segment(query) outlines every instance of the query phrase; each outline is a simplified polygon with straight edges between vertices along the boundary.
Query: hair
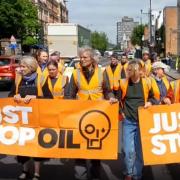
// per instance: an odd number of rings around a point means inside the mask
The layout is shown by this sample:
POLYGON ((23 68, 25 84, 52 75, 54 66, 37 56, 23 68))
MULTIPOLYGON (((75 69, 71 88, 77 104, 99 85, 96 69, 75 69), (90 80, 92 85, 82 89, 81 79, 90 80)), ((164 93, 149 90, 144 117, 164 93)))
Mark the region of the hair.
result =
POLYGON ((48 55, 48 52, 47 51, 42 49, 38 49, 35 53, 34 56, 38 62, 39 60, 39 58, 42 52, 46 52, 48 55))
POLYGON ((60 57, 60 52, 58 51, 54 51, 54 52, 49 55, 52 56, 56 56, 60 57))
POLYGON ((32 73, 36 71, 38 67, 38 64, 36 60, 33 56, 23 56, 21 60, 20 64, 24 64, 29 68, 32 73))
POLYGON ((58 70, 58 63, 55 61, 50 61, 47 63, 47 67, 49 67, 51 65, 55 66, 58 70))
POLYGON ((115 53, 114 52, 111 56, 111 58, 113 58, 118 59, 118 55, 115 53))
POLYGON ((79 52, 79 56, 83 55, 82 54, 86 52, 89 53, 90 57, 93 61, 94 66, 95 65, 99 62, 97 62, 98 60, 95 53, 93 49, 89 47, 83 47, 85 48, 80 48, 79 52))
POLYGON ((134 75, 139 69, 140 71, 143 67, 143 66, 140 60, 131 60, 128 64, 128 66, 130 66, 134 72, 134 75))

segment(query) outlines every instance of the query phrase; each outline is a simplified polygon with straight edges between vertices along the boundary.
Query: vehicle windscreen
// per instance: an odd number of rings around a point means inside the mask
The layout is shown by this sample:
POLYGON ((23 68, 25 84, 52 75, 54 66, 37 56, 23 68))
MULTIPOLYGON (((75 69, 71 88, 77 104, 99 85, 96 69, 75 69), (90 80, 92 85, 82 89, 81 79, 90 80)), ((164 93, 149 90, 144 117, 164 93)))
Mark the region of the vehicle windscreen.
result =
POLYGON ((11 64, 10 63, 10 59, 0 59, 0 66, 3 66, 11 64))

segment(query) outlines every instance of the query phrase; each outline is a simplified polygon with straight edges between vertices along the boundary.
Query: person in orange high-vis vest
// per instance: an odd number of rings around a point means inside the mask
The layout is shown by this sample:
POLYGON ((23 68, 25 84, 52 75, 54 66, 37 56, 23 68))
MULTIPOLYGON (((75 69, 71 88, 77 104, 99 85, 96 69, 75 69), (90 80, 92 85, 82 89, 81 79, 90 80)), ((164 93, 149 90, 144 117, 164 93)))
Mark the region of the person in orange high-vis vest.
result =
POLYGON ((58 69, 58 63, 55 61, 49 61, 47 65, 47 67, 49 74, 42 86, 43 97, 44 96, 46 98, 59 99, 63 99, 64 97, 64 92, 66 88, 67 90, 68 79, 69 78, 65 76, 60 73, 58 69))
MULTIPOLYGON (((20 102, 24 102, 26 104, 31 103, 29 102, 33 99, 39 98, 43 98, 41 97, 43 96, 39 97, 38 75, 37 72, 38 64, 35 58, 31 56, 23 56, 21 61, 20 62, 20 67, 13 87, 12 88, 11 92, 9 93, 9 97, 14 97, 14 101, 18 103, 20 102)), ((29 167, 27 162, 31 159, 31 157, 23 156, 17 156, 17 161, 23 165, 23 170, 21 174, 19 175, 18 179, 27 179, 29 167)), ((40 162, 45 159, 41 158, 33 158, 34 160, 34 175, 33 179, 37 179, 40 178, 40 162)))
POLYGON ((127 73, 127 79, 120 79, 120 97, 121 111, 123 119, 122 124, 122 151, 124 154, 124 160, 125 168, 124 172, 125 180, 141 179, 142 175, 143 162, 141 145, 140 136, 140 132, 138 116, 138 108, 141 106, 147 108, 153 104, 154 104, 154 98, 151 86, 151 81, 147 78, 142 78, 142 74, 143 68, 141 62, 136 60, 132 60, 128 62, 127 73))
POLYGON ((142 53, 142 61, 143 69, 143 73, 142 73, 144 77, 147 76, 145 77, 149 77, 151 73, 152 67, 151 61, 149 55, 150 57, 149 52, 148 50, 144 50, 142 53))
POLYGON ((123 79, 127 77, 127 72, 128 62, 128 58, 126 54, 123 54, 121 58, 121 67, 122 65, 121 72, 121 79, 123 79))
POLYGON ((173 90, 174 96, 174 103, 180 103, 180 80, 176 80, 171 82, 171 86, 173 90))
MULTIPOLYGON (((109 84, 109 81, 106 73, 104 73, 100 66, 99 68, 95 60, 95 55, 93 50, 89 48, 85 48, 80 50, 80 65, 76 70, 75 68, 73 72, 68 87, 68 92, 65 96, 65 98, 72 99, 77 99, 89 101, 90 100, 97 100, 110 99, 110 103, 113 103, 118 101, 115 99, 109 84)), ((91 160, 92 167, 91 165, 90 171, 87 170, 86 161, 83 159, 76 159, 75 164, 76 162, 75 169, 75 179, 88 179, 87 172, 91 172, 90 173, 91 179, 100 179, 101 171, 101 167, 100 160, 91 160)))
MULTIPOLYGON (((47 64, 49 60, 48 54, 47 51, 43 50, 38 50, 35 55, 35 57, 39 65, 37 69, 38 79, 38 89, 41 89, 42 81, 43 83, 48 76, 48 73, 47 64)), ((42 92, 41 93, 42 95, 42 92)))
POLYGON ((171 104, 173 101, 173 91, 169 81, 168 80, 164 73, 164 71, 167 67, 164 63, 160 62, 154 62, 152 66, 153 73, 150 79, 151 79, 152 87, 154 95, 154 96, 159 103, 157 104, 171 104))
POLYGON ((119 88, 119 81, 121 77, 121 71, 122 67, 120 63, 119 64, 118 56, 116 54, 112 54, 111 57, 111 64, 106 67, 106 72, 108 76, 110 84, 112 90, 117 91, 119 88))
POLYGON ((58 64, 58 70, 62 75, 65 69, 64 62, 64 61, 62 58, 61 60, 60 53, 59 51, 54 51, 54 52, 50 54, 50 59, 49 57, 50 61, 56 61, 58 64))

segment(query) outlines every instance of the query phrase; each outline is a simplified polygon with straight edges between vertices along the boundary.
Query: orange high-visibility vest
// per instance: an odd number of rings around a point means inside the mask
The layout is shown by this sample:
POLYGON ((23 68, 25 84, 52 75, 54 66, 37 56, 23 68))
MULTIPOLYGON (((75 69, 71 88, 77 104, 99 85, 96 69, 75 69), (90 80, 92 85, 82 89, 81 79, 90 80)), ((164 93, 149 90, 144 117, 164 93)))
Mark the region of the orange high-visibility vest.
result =
POLYGON ((42 95, 43 94, 42 91, 42 87, 41 89, 42 86, 49 74, 47 67, 42 71, 40 67, 41 66, 38 66, 37 71, 36 71, 38 75, 37 82, 38 87, 39 91, 40 91, 42 92, 38 92, 42 95))
POLYGON ((67 77, 62 75, 61 76, 60 72, 57 80, 53 88, 51 80, 49 76, 47 78, 48 87, 52 94, 55 100, 56 99, 63 99, 64 95, 64 88, 66 84, 67 80, 67 77))
MULTIPOLYGON (((149 94, 149 92, 151 88, 151 82, 149 78, 142 78, 143 93, 144 95, 144 101, 147 102, 149 94)), ((120 82, 120 88, 122 92, 122 99, 123 101, 126 95, 129 82, 129 79, 121 79, 120 82)))
POLYGON ((121 68, 122 68, 121 64, 118 64, 116 67, 115 72, 114 70, 114 74, 113 72, 110 65, 106 68, 106 70, 109 80, 111 89, 114 90, 118 90, 119 88, 119 81, 121 77, 121 68))
POLYGON ((173 81, 170 83, 174 93, 174 103, 180 103, 180 80, 175 80, 177 81, 173 81))
POLYGON ((127 77, 127 72, 128 62, 126 62, 123 66, 122 64, 121 73, 123 69, 124 69, 126 77, 127 77))
POLYGON ((144 68, 144 76, 145 76, 149 77, 151 73, 152 67, 151 60, 147 60, 145 63, 142 59, 141 62, 141 63, 144 68))
MULTIPOLYGON (((154 97, 158 100, 160 100, 160 91, 156 81, 152 76, 151 78, 152 88, 154 95, 154 97)), ((170 84, 167 78, 164 76, 162 79, 163 82, 165 86, 167 91, 168 91, 169 87, 170 89, 170 84)))
POLYGON ((86 100, 98 100, 103 99, 103 91, 102 87, 103 79, 103 75, 102 71, 100 67, 95 67, 94 73, 89 83, 87 81, 83 73, 81 68, 75 69, 73 72, 73 74, 74 80, 78 88, 77 98, 79 99, 86 100))

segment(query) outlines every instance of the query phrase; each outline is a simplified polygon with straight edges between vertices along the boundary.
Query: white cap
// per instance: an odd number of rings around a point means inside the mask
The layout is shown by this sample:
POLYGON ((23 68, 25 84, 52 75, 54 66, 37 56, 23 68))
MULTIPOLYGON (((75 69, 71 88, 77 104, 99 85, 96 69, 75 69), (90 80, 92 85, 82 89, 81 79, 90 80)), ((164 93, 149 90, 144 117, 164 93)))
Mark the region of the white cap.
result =
POLYGON ((149 54, 149 51, 147 50, 143 50, 142 54, 149 54))
POLYGON ((159 61, 155 62, 152 64, 152 69, 160 68, 165 69, 169 68, 168 67, 167 65, 159 61))

